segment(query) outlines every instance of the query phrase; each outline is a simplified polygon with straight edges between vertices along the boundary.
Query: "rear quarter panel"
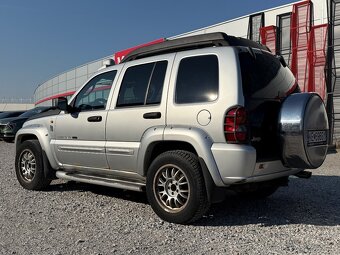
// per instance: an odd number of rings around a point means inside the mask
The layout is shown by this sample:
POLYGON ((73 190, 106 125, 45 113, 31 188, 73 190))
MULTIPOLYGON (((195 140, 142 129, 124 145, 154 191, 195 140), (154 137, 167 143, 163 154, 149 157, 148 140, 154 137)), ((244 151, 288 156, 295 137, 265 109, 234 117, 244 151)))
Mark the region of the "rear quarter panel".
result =
POLYGON ((225 142, 224 131, 224 116, 228 108, 235 105, 244 105, 243 92, 242 93, 241 76, 239 70, 239 64, 236 51, 233 47, 216 47, 177 53, 174 63, 172 76, 171 76, 168 95, 167 120, 167 125, 180 125, 196 127, 202 129, 211 137, 214 142, 225 142), (203 56, 206 55, 216 55, 218 58, 219 82, 218 96, 216 100, 211 102, 184 104, 178 104, 175 102, 176 84, 178 69, 182 59, 195 56, 203 56), (210 123, 204 126, 198 123, 198 114, 202 111, 208 111, 211 116, 210 123))

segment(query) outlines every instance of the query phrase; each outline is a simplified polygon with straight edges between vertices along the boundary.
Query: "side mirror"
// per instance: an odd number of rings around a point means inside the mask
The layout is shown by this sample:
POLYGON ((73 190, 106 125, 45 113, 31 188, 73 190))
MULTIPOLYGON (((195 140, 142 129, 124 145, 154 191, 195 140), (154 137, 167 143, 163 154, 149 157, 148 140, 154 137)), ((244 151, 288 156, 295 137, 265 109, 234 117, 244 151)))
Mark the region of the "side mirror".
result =
POLYGON ((68 102, 67 98, 63 97, 59 97, 57 101, 57 107, 61 110, 67 112, 68 112, 69 109, 68 102))

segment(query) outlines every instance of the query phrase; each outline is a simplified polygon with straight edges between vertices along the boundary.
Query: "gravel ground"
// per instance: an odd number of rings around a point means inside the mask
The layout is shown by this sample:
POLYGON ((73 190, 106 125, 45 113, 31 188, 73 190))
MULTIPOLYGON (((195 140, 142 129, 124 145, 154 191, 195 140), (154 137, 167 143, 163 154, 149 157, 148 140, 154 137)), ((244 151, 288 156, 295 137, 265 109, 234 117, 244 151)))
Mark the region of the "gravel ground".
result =
POLYGON ((25 191, 17 182, 14 171, 14 144, 0 143, 0 170, 2 174, 0 181, 0 254, 161 254, 340 254, 340 154, 330 154, 322 168, 313 171, 313 177, 308 180, 291 178, 289 186, 281 188, 271 197, 263 201, 245 201, 231 195, 222 203, 214 205, 203 219, 192 225, 186 226, 167 223, 159 219, 148 204, 145 194, 62 181, 54 181, 46 192, 25 191))

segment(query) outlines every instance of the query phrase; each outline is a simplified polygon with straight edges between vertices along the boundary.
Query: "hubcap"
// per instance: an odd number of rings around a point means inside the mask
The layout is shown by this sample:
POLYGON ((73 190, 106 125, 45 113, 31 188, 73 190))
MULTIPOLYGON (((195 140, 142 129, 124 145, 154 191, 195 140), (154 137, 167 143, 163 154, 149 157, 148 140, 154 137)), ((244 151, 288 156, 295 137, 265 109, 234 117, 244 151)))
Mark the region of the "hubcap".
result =
POLYGON ((187 177, 183 171, 178 167, 174 165, 165 165, 160 168, 157 172, 154 179, 154 192, 156 196, 158 202, 166 211, 171 212, 177 212, 181 210, 186 206, 190 196, 190 188, 187 177))
POLYGON ((21 153, 19 164, 20 172, 20 173, 22 177, 24 180, 29 182, 33 180, 36 170, 36 159, 34 155, 31 150, 27 149, 21 153))

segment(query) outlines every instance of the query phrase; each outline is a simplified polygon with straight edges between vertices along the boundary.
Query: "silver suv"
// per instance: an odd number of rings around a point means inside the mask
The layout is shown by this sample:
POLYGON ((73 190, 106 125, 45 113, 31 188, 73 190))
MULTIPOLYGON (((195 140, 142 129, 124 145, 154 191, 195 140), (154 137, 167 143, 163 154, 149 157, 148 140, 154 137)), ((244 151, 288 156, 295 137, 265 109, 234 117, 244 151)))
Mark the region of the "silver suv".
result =
POLYGON ((57 178, 137 191, 146 191, 149 203, 159 217, 169 222, 188 223, 197 220, 208 210, 211 203, 221 201, 226 190, 232 190, 245 197, 263 198, 272 194, 279 186, 286 185, 290 174, 308 178, 307 169, 318 168, 323 162, 327 153, 328 123, 324 104, 317 94, 301 93, 294 77, 282 58, 271 54, 265 46, 221 33, 213 33, 168 41, 138 49, 126 56, 122 63, 101 70, 88 81, 68 102, 65 98, 59 98, 58 107, 27 121, 16 136, 16 174, 19 182, 25 189, 38 190, 46 188, 52 179, 57 178))

